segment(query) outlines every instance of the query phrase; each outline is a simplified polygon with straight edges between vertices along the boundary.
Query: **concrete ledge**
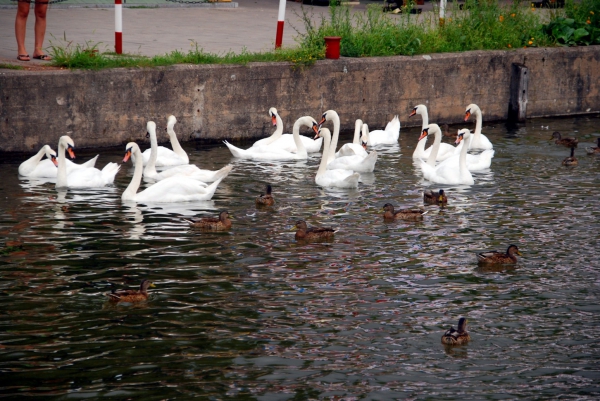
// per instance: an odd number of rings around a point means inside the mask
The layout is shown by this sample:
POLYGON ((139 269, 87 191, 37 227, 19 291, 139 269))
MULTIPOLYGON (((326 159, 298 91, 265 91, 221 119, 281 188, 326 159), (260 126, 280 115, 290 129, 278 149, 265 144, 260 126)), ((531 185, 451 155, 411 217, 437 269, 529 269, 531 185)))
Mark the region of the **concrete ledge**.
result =
POLYGON ((36 72, 0 70, 0 151, 33 151, 45 144, 55 145, 61 135, 69 132, 79 147, 119 146, 131 140, 144 139, 146 122, 151 119, 164 129, 168 115, 173 114, 179 119, 175 129, 185 141, 195 137, 213 141, 255 138, 271 135, 272 129, 267 113, 269 107, 277 107, 284 121, 286 132, 290 132, 295 119, 306 114, 318 118, 326 109, 336 109, 340 115, 343 130, 353 130, 355 118, 362 118, 372 129, 381 128, 397 113, 403 125, 421 125, 420 121, 408 119, 408 113, 418 103, 428 104, 432 121, 440 123, 461 123, 467 104, 478 103, 484 114, 484 121, 507 119, 512 63, 527 65, 529 75, 527 117, 553 116, 600 112, 600 46, 589 47, 524 49, 509 51, 489 51, 375 58, 324 60, 311 67, 299 69, 288 63, 252 63, 248 65, 183 65, 151 69, 121 69, 94 71, 61 71, 36 72))

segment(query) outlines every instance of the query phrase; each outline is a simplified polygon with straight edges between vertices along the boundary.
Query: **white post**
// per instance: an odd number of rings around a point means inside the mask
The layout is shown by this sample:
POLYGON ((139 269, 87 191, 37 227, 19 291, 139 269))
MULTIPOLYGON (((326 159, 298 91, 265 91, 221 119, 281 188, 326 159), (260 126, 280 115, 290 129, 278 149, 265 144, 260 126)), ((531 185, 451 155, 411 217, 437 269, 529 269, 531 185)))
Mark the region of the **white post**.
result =
POLYGON ((447 0, 440 0, 440 5, 439 22, 440 26, 443 26, 445 22, 445 13, 447 0))
POLYGON ((276 36, 275 47, 276 49, 281 47, 282 43, 283 32, 285 16, 286 0, 280 0, 279 6, 278 17, 276 36))
POLYGON ((115 0, 115 52, 118 54, 122 54, 122 0, 115 0))

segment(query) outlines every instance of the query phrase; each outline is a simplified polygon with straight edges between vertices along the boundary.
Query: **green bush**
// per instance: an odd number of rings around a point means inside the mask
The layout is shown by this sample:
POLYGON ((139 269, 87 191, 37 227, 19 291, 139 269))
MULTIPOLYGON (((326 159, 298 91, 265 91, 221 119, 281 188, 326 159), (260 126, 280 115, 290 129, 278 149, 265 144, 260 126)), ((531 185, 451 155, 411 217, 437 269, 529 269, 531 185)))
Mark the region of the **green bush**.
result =
POLYGON ((600 0, 586 0, 576 3, 572 0, 568 0, 565 5, 565 13, 566 17, 559 16, 555 18, 548 24, 544 25, 544 29, 545 33, 553 38, 557 44, 566 46, 583 45, 595 45, 600 44, 600 0))

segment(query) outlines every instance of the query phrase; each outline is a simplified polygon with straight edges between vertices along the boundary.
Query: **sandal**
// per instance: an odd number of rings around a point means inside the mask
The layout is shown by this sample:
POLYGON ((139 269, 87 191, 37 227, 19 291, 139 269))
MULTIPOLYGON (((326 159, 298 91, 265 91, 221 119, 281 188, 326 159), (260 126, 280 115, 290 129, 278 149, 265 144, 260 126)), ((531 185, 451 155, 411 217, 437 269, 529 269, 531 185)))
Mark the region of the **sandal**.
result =
POLYGON ((27 54, 21 54, 17 56, 17 59, 20 61, 30 61, 30 56, 27 54))
POLYGON ((49 61, 53 59, 50 56, 46 54, 41 54, 43 55, 33 56, 34 59, 44 60, 42 61, 49 61))

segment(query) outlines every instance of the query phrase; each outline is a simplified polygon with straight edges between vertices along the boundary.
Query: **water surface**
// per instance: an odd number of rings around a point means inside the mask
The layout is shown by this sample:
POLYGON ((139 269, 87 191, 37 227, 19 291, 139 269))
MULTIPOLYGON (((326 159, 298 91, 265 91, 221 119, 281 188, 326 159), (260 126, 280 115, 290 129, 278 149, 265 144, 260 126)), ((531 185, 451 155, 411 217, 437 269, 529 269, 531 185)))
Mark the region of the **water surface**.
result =
MULTIPOLYGON (((388 201, 401 208, 422 205, 422 190, 441 188, 424 180, 411 157, 419 129, 402 129, 399 145, 381 149, 375 173, 363 175, 358 190, 326 190, 313 184, 319 155, 305 162, 261 163, 234 160, 222 144, 195 148, 193 143, 185 145, 192 161, 202 168, 216 169, 233 162, 235 170, 222 182, 212 201, 174 205, 123 204, 119 198, 132 176, 132 164, 123 165, 113 188, 57 192, 52 183, 37 184, 17 178, 18 161, 2 164, 0 239, 0 395, 17 398, 76 399, 255 399, 259 400, 340 399, 597 399, 600 395, 598 327, 600 322, 600 265, 596 251, 600 229, 598 193, 600 157, 587 156, 583 150, 600 136, 598 116, 535 120, 512 130, 501 124, 483 125, 496 150, 490 171, 475 174, 475 186, 442 186, 450 197, 447 209, 430 206, 423 222, 382 222, 381 207, 388 201), (509 243, 517 244, 524 256, 515 267, 483 268, 476 265, 475 252, 492 249, 505 250, 509 243), (113 288, 136 288, 143 277, 156 283, 148 302, 135 304, 107 304, 105 294, 113 288), (301 244, 295 242, 291 226, 300 217, 312 225, 338 228, 334 242, 301 244), (190 230, 183 217, 215 216, 224 208, 234 215, 233 230, 224 233, 190 230), (472 342, 466 346, 445 349, 440 343, 441 334, 461 316, 468 317, 472 342), (560 164, 570 151, 548 140, 554 130, 579 137, 578 166, 567 168, 560 164), (253 199, 271 182, 277 206, 257 211, 253 199)), ((99 166, 122 159, 124 150, 100 151, 99 166)), ((77 159, 86 160, 97 152, 81 150, 77 159)), ((352 140, 349 133, 340 142, 352 140)))

